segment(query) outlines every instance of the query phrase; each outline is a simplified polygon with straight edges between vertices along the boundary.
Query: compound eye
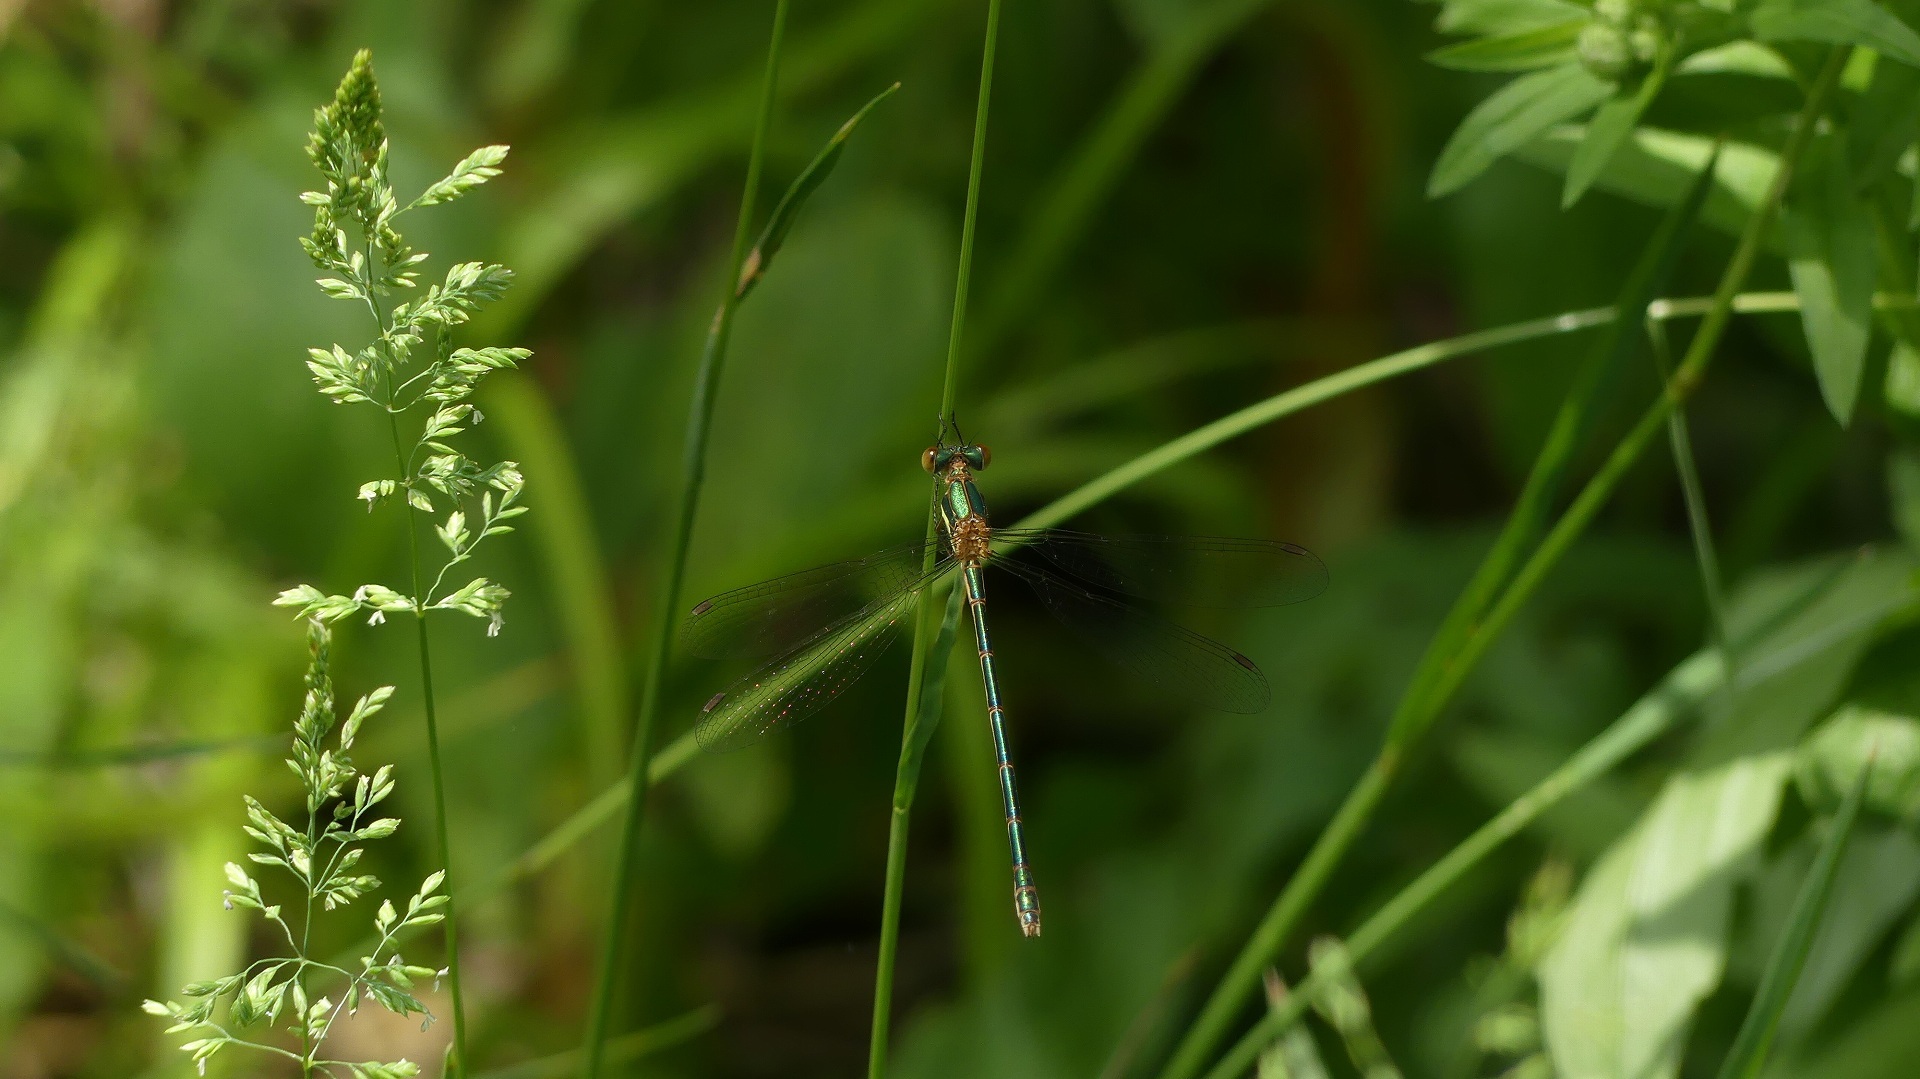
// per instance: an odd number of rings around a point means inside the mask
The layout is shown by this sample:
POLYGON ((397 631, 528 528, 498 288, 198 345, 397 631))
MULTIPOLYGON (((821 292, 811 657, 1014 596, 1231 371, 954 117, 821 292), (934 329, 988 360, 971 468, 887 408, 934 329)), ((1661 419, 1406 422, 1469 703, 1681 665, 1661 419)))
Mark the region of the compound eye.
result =
POLYGON ((977 468, 984 470, 988 467, 991 461, 991 451, 986 445, 977 446, 978 456, 977 468))
POLYGON ((922 466, 924 470, 930 473, 934 472, 936 452, 937 447, 929 447, 923 452, 922 461, 922 466))

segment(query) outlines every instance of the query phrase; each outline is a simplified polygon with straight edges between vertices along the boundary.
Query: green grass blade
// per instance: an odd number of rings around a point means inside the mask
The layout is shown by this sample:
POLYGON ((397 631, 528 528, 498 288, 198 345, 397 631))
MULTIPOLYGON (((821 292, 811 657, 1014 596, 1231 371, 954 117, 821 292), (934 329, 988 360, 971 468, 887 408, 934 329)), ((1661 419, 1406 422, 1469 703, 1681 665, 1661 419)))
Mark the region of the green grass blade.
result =
POLYGON ((775 207, 765 227, 746 258, 737 285, 737 297, 743 300, 764 274, 784 242, 805 202, 830 174, 837 164, 852 133, 872 109, 899 89, 901 85, 896 82, 871 99, 841 126, 789 187, 775 207))
POLYGON ((613 999, 624 964, 626 925, 637 873, 637 840, 646 801, 651 736, 679 612, 693 525, 703 482, 713 412, 738 295, 737 288, 758 193, 774 102, 790 0, 777 0, 750 155, 720 307, 707 336, 690 406, 680 499, 643 682, 629 750, 628 793, 616 855, 615 870, 583 1054, 585 1079, 598 1079, 603 1073, 606 1041, 612 1015, 613 999))
POLYGON ((1753 1001, 1732 1046, 1719 1071, 1719 1079, 1756 1079, 1763 1067, 1782 1016, 1811 949, 1846 847, 1858 819, 1874 761, 1870 756, 1834 818, 1816 860, 1795 899, 1786 930, 1769 957, 1753 1001))
MULTIPOLYGON (((935 588, 925 588, 919 596, 902 736, 902 747, 891 813, 887 865, 869 1047, 868 1079, 883 1079, 887 1058, 899 916, 912 800, 917 790, 920 761, 933 724, 921 722, 924 711, 938 715, 939 696, 928 696, 923 686, 930 680, 944 686, 944 667, 951 644, 931 660, 927 650, 941 631, 931 629, 935 588), (929 668, 937 665, 938 673, 929 680, 929 668)), ((967 186, 940 406, 935 417, 937 436, 954 408, 967 309, 1001 11, 1001 0, 988 0, 967 186)), ((923 566, 931 571, 937 556, 938 488, 930 488, 925 530, 928 547, 923 566)), ((957 621, 957 598, 961 590, 955 587, 949 600, 949 626, 957 621)))
MULTIPOLYGON (((612 1040, 607 1045, 606 1058, 611 1063, 629 1063, 685 1043, 716 1028, 720 1019, 720 1009, 714 1005, 707 1005, 666 1021, 612 1040)), ((473 1079, 556 1079, 574 1074, 580 1063, 580 1050, 571 1050, 508 1067, 477 1073, 473 1079)))
MULTIPOLYGON (((1708 616, 1708 640, 1727 655, 1726 610, 1721 572, 1685 410, 1676 406, 1668 421, 1669 439, 1685 504, 1708 616)), ((1671 380, 1672 370, 1669 339, 1664 324, 1650 318, 1646 324, 1657 374, 1663 384, 1671 380)))
MULTIPOLYGON (((898 938, 911 813, 927 745, 943 714, 945 682, 962 608, 963 588, 949 586, 943 616, 931 650, 916 665, 909 678, 909 700, 919 702, 907 715, 889 820, 889 839, 870 1040, 869 1075, 884 1075, 890 1027, 893 977, 897 959, 898 938)), ((934 608, 930 602, 921 604, 921 617, 934 608)))

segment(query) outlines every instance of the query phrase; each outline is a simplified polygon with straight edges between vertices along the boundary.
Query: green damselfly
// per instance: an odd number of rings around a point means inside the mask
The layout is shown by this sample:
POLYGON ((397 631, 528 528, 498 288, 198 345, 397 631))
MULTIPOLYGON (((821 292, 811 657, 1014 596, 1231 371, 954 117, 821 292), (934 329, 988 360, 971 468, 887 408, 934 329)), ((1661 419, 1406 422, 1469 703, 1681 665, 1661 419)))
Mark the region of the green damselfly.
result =
POLYGON ((1327 571, 1318 557, 1293 544, 1250 539, 1104 535, 1056 529, 993 529, 975 478, 992 460, 986 447, 964 441, 956 426, 954 442, 942 441, 924 452, 921 465, 936 477, 942 526, 932 569, 927 568, 928 543, 915 542, 728 592, 695 605, 681 633, 684 650, 710 657, 741 653, 773 656, 769 662, 706 701, 696 731, 704 749, 733 749, 805 719, 851 686, 896 638, 923 590, 957 573, 969 608, 983 682, 1013 867, 1015 914, 1024 936, 1036 937, 1041 931, 1041 909, 1027 855, 986 608, 985 569, 1002 568, 1027 583, 1052 614, 1087 638, 1108 658, 1196 706, 1251 714, 1265 709, 1271 692, 1257 664, 1238 651, 1151 614, 1136 601, 1177 599, 1195 562, 1208 563, 1206 577, 1230 583, 1230 590, 1200 605, 1243 607, 1281 606, 1311 598, 1326 587, 1327 571))

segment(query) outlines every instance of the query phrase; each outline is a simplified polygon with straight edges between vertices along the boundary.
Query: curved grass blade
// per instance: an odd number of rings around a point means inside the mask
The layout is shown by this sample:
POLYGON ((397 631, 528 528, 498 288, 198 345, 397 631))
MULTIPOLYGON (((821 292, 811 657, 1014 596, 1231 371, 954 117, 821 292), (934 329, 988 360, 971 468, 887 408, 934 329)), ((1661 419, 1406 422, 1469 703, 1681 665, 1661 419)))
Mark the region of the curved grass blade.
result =
POLYGON ((1874 761, 1870 756, 1834 819, 1816 861, 1796 897, 1786 930, 1767 961, 1758 990, 1732 1047, 1718 1072, 1719 1079, 1755 1079, 1761 1072, 1780 1021, 1809 954, 1848 841, 1857 822, 1874 761))
POLYGON ((872 109, 900 88, 897 81, 871 99, 840 127, 821 150, 789 187, 775 207, 768 222, 742 265, 735 295, 743 299, 758 281, 783 243, 805 201, 826 179, 837 163, 852 132, 872 109))

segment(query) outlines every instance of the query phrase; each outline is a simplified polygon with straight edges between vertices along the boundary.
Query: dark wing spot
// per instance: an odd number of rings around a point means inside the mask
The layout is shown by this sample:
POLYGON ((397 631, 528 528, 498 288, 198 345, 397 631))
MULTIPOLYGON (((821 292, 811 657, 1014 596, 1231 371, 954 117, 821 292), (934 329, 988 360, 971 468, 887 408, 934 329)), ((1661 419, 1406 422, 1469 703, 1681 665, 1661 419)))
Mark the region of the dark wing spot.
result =
POLYGON ((710 713, 721 704, 726 695, 724 691, 714 695, 702 708, 702 713, 706 715, 710 713))
POLYGON ((1234 661, 1244 668, 1250 671, 1259 672, 1256 664, 1248 657, 1242 654, 1236 652, 1233 656, 1234 661))
POLYGON ((696 605, 691 611, 691 615, 695 617, 699 616, 707 612, 712 606, 712 600, 705 600, 696 605))

